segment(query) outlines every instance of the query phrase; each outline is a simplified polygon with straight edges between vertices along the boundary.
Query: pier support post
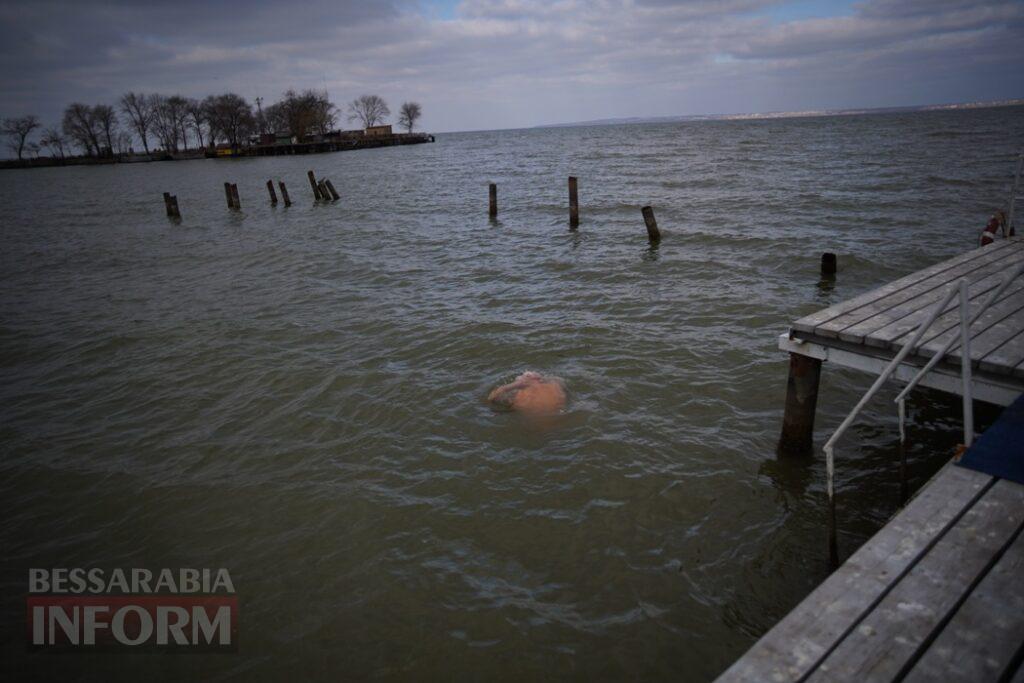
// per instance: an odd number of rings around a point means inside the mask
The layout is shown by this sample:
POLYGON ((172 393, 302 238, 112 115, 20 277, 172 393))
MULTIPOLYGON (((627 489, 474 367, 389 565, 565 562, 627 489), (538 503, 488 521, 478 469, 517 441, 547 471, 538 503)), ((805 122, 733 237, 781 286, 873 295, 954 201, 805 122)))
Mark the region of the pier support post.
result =
POLYGON ((237 210, 241 208, 239 195, 238 190, 236 184, 231 184, 231 192, 233 203, 233 208, 237 210))
POLYGON ((778 456, 809 456, 813 449, 813 430, 822 360, 791 352, 784 414, 781 433, 777 448, 778 456))
POLYGON ((171 201, 171 196, 169 192, 164 192, 163 197, 165 204, 165 208, 167 217, 173 217, 173 213, 171 201))
POLYGON ((314 174, 312 170, 308 170, 307 174, 314 196, 315 200, 322 200, 323 198, 320 193, 320 191, 314 174))
POLYGON ((171 209, 172 213, 171 217, 177 219, 181 219, 180 211, 176 195, 171 195, 170 198, 171 209))
POLYGON ((224 188, 226 197, 227 205, 229 209, 234 209, 234 202, 230 183, 224 182, 224 188))
POLYGON ((660 231, 657 224, 652 207, 648 206, 642 207, 642 213, 650 242, 658 242, 661 238, 660 231))
POLYGON ((285 183, 283 181, 279 181, 278 183, 284 203, 285 207, 291 206, 291 202, 289 197, 285 183))
POLYGON ((821 255, 821 276, 834 276, 837 269, 837 258, 835 253, 826 252, 821 255))
POLYGON ((273 184, 273 180, 268 180, 266 184, 272 206, 277 204, 278 200, 273 184))
POLYGON ((497 185, 494 183, 490 183, 489 188, 489 216, 492 220, 497 217, 497 185))
POLYGON ((340 195, 336 191, 332 183, 329 179, 325 179, 324 182, 326 188, 329 192, 332 198, 332 201, 336 201, 340 199, 340 195))
POLYGON ((568 179, 568 190, 569 196, 570 230, 578 229, 579 221, 578 192, 577 191, 577 177, 570 176, 568 179))

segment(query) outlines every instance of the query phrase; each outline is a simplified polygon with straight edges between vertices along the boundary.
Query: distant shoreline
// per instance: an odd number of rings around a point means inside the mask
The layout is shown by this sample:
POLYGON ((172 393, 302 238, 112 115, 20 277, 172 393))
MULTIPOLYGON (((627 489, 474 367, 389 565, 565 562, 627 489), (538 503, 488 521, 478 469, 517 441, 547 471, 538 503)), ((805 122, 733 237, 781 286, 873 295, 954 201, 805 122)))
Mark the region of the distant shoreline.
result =
POLYGON ((861 115, 872 114, 905 113, 936 111, 967 110, 1019 106, 1024 106, 1024 98, 997 101, 872 108, 812 110, 780 112, 665 116, 651 117, 627 117, 563 123, 537 125, 531 128, 549 128, 654 123, 694 121, 735 120, 757 120, 861 115))

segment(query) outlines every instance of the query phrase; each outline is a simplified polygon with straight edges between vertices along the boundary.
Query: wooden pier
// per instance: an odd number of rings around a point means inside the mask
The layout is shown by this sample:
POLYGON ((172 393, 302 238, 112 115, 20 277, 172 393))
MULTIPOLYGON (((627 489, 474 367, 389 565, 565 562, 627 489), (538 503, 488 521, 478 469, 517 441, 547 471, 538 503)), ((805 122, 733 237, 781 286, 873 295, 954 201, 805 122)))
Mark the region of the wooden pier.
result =
MULTIPOLYGON (((1001 290, 1005 276, 1024 261, 1024 238, 1009 238, 969 252, 798 320, 780 340, 780 348, 790 353, 790 375, 780 452, 787 446, 809 451, 822 361, 880 375, 939 304, 966 278, 971 310, 990 298, 994 299, 970 327, 970 388, 975 398, 1008 407, 955 464, 947 464, 893 519, 717 679, 722 683, 830 681, 1024 681, 1024 364, 1024 276, 1013 279, 1001 290)), ((894 376, 907 382, 952 338, 960 336, 960 312, 952 302, 919 341, 894 376)), ((961 351, 954 349, 919 383, 952 393, 964 394, 961 351)))
MULTIPOLYGON (((810 453, 819 374, 823 361, 879 375, 935 307, 964 277, 969 281, 970 305, 975 307, 1000 285, 1004 273, 1024 261, 1024 237, 1011 237, 965 253, 798 320, 779 339, 779 348, 790 353, 790 375, 779 455, 810 453)), ((975 399, 1006 406, 1024 391, 1024 277, 1011 284, 971 328, 972 391, 975 399)), ((896 380, 908 381, 952 337, 959 334, 959 314, 954 304, 949 306, 895 373, 896 380)), ((960 350, 954 349, 921 381, 921 385, 961 395, 960 350)))
POLYGON ((824 681, 941 681, 945 682, 1024 681, 1020 660, 1024 652, 1024 569, 1024 485, 955 465, 947 465, 907 506, 721 676, 718 683, 824 681))

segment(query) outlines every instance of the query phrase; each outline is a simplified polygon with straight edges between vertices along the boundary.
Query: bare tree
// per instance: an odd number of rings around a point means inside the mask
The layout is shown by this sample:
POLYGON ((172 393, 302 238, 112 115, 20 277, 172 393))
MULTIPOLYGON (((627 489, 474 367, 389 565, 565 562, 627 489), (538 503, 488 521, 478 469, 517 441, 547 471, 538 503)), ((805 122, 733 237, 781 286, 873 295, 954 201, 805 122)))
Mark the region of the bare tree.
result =
POLYGON ((205 148, 205 143, 204 128, 208 127, 208 120, 207 109, 201 101, 194 99, 188 99, 186 109, 188 122, 195 134, 197 139, 199 148, 205 148))
POLYGON ((210 123, 212 129, 216 131, 217 136, 221 137, 235 148, 255 129, 255 119, 251 107, 245 99, 236 94, 228 93, 213 97, 209 101, 210 123))
POLYGON ((381 123, 390 115, 390 111, 385 101, 380 97, 376 95, 363 95, 348 104, 349 115, 348 117, 349 121, 361 121, 364 127, 367 128, 381 123))
POLYGON ((401 105, 398 122, 400 126, 404 127, 408 133, 411 133, 417 120, 421 117, 422 111, 420 104, 415 102, 406 102, 401 105))
POLYGON ((40 142, 44 146, 48 148, 53 156, 59 155, 61 159, 65 159, 65 150, 67 142, 60 130, 55 127, 44 129, 40 142))
POLYGON ((8 137, 8 145, 11 150, 16 153, 19 161, 22 160, 24 150, 26 146, 26 141, 31 132, 40 126, 37 116, 32 115, 28 115, 23 117, 9 118, 4 119, 0 128, 0 133, 8 137))
POLYGON ((63 133, 82 149, 85 154, 93 156, 98 155, 100 150, 99 129, 91 107, 81 103, 72 103, 65 110, 62 122, 63 133))
POLYGON ((133 129, 142 142, 145 152, 149 155, 148 138, 148 133, 154 117, 154 97, 140 93, 128 92, 120 100, 121 109, 127 116, 133 129))
POLYGON ((336 121, 334 104, 330 102, 326 91, 320 91, 309 89, 299 94, 292 90, 284 92, 283 99, 264 110, 264 119, 268 127, 273 131, 286 130, 300 141, 309 133, 327 134, 334 126, 336 121))
POLYGON ((165 152, 177 152, 179 148, 179 142, 187 149, 188 102, 184 97, 177 95, 166 97, 159 95, 154 95, 154 108, 153 129, 165 152))
POLYGON ((103 137, 106 144, 106 154, 113 155, 115 148, 114 140, 117 131, 118 121, 114 108, 107 105, 97 105, 92 108, 92 115, 103 137))

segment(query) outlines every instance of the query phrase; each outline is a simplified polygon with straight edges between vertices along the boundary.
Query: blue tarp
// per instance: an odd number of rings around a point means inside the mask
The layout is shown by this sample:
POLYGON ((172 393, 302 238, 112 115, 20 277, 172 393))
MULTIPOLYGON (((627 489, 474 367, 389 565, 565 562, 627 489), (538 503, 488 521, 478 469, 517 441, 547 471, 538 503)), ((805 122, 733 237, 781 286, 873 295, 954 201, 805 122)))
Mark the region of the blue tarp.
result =
POLYGON ((1014 403, 1007 407, 993 425, 985 431, 962 457, 958 464, 993 476, 1008 479, 1024 485, 1024 393, 1014 403))

